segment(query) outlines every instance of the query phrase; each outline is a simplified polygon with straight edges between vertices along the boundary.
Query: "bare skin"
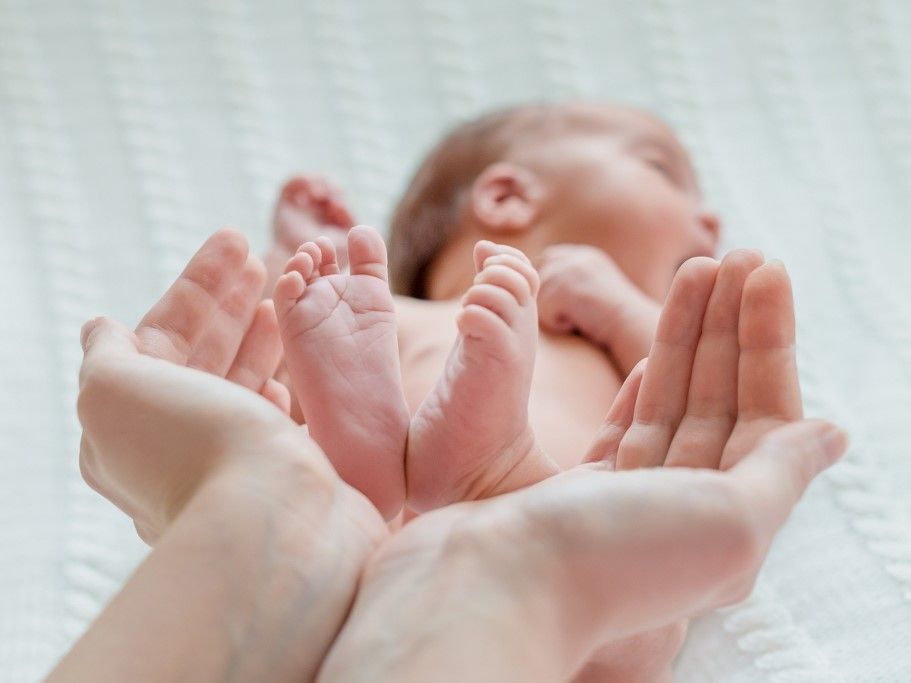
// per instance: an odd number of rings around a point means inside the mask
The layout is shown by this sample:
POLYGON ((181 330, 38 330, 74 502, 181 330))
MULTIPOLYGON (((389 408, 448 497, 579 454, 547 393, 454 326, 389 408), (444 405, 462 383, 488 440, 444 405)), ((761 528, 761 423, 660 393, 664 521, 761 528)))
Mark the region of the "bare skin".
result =
POLYGON ((265 271, 238 233, 224 230, 213 235, 193 257, 181 275, 132 332, 109 318, 92 320, 83 329, 82 342, 85 355, 80 374, 79 416, 84 428, 79 466, 86 481, 131 517, 141 537, 155 547, 147 559, 50 676, 51 681, 91 680, 96 681, 227 680, 296 681, 312 679, 343 621, 354 596, 363 563, 388 531, 373 506, 353 489, 342 483, 305 431, 287 416, 288 395, 271 379, 282 351, 271 302, 258 302, 265 271))
POLYGON ((406 458, 406 474, 409 508, 421 512, 454 501, 483 498, 530 485, 560 471, 538 446, 528 418, 528 404, 534 368, 538 329, 536 298, 539 282, 536 272, 521 251, 483 241, 476 244, 474 259, 477 276, 462 299, 456 321, 458 335, 435 386, 417 408, 411 421, 406 458))
POLYGON ((441 670, 440 661, 452 661, 451 681, 465 675, 467 658, 486 663, 479 680, 498 680, 508 676, 560 680, 573 674, 576 680, 669 681, 670 663, 681 643, 685 621, 670 624, 646 616, 675 603, 674 591, 657 576, 666 570, 707 589, 706 601, 696 612, 745 597, 755 577, 756 566, 745 558, 767 546, 761 526, 781 517, 754 516, 759 500, 787 506, 819 467, 827 467, 844 448, 844 435, 816 422, 803 422, 793 351, 793 314, 788 278, 779 264, 764 264, 757 252, 735 251, 720 264, 708 257, 689 260, 677 275, 658 328, 658 337, 648 364, 638 364, 622 388, 586 460, 593 468, 583 464, 534 486, 484 502, 468 503, 425 514, 408 524, 391 545, 404 554, 386 563, 382 548, 371 561, 349 623, 330 655, 324 672, 345 680, 419 680, 441 670), (480 557, 500 557, 523 544, 509 534, 502 518, 491 524, 498 532, 490 543, 478 541, 473 524, 508 500, 534 500, 527 531, 543 548, 501 575, 516 588, 512 598, 495 582, 479 589, 478 609, 468 610, 446 600, 448 585, 462 585, 458 569, 450 575, 435 560, 425 565, 416 549, 429 539, 431 520, 447 522, 458 539, 450 547, 466 550, 463 567, 473 567, 480 557), (578 517, 572 526, 550 526, 550 511, 589 486, 598 487, 597 472, 611 488, 610 507, 578 517), (531 572, 551 562, 561 565, 552 581, 570 591, 581 581, 590 588, 558 606, 559 618, 542 606, 534 589, 522 583, 531 572), (629 505, 642 507, 654 521, 675 526, 661 542, 663 562, 654 562, 654 550, 639 553, 642 528, 632 525, 629 505), (585 646, 569 651, 561 669, 534 654, 561 641, 572 622, 590 625, 585 646), (601 556, 592 545, 569 540, 598 528, 630 533, 630 546, 601 556), (458 651, 427 650, 427 639, 406 637, 407 622, 392 617, 413 612, 422 616, 412 624, 419 633, 459 632, 458 651), (784 459, 785 440, 806 438, 808 458, 798 464, 784 459), (619 614, 595 597, 600 594, 634 596, 631 611, 619 614), (677 552, 699 555, 705 571, 677 573, 677 552), (605 557, 637 557, 632 570, 602 566, 605 557), (430 605, 404 588, 432 580, 430 605), (786 483, 772 482, 779 467, 794 468, 786 483), (644 468, 638 472, 613 473, 617 462, 626 470, 644 468), (580 487, 573 495, 561 487, 568 482, 580 487), (708 538, 719 542, 717 553, 708 550, 708 538), (715 582, 726 571, 740 578, 715 582), (734 530, 744 513, 748 529, 734 530), (506 614, 516 614, 509 627, 502 621, 506 614), (548 636, 532 635, 557 624, 548 636), (541 541, 553 532, 556 545, 541 541), (633 482, 657 483, 655 490, 633 482), (474 509, 486 512, 472 519, 474 509))
MULTIPOLYGON (((488 496, 531 483, 577 464, 589 447, 624 378, 652 346, 661 305, 679 265, 689 257, 713 253, 719 226, 717 217, 704 207, 687 154, 669 129, 649 115, 629 109, 605 107, 603 132, 585 131, 525 144, 483 173, 472 188, 459 235, 441 253, 428 274, 428 289, 435 302, 398 298, 396 306, 404 392, 413 417, 406 473, 410 507, 420 512, 450 501, 488 496), (503 372, 478 369, 474 380, 459 359, 464 337, 458 325, 465 302, 454 299, 476 284, 477 262, 467 255, 477 241, 491 239, 527 253, 540 268, 538 303, 541 330, 534 369, 513 360, 517 386, 531 373, 530 389, 507 399, 503 372), (466 418, 453 419, 447 438, 425 439, 423 433, 440 434, 442 404, 447 415, 482 415, 515 439, 504 441, 491 428, 468 430, 466 418), (509 456, 499 461, 485 442, 490 436, 509 456), (485 454, 468 463, 460 453, 485 454), (434 458, 435 450, 450 454, 448 458, 434 458), (477 409, 493 397, 488 410, 477 409)), ((645 648, 639 640, 628 645, 648 653, 656 641, 680 647, 682 628, 672 627, 651 635, 645 648)), ((528 331, 520 347, 535 348, 528 331)), ((622 646, 604 655, 610 660, 622 646)))
MULTIPOLYGON (((477 241, 486 240, 520 249, 538 267, 540 276, 538 303, 541 328, 528 406, 529 421, 541 450, 561 468, 572 466, 587 449, 624 378, 651 347, 660 308, 677 268, 689 257, 713 254, 719 230, 719 219, 704 206, 688 156, 671 129, 647 113, 622 107, 574 105, 593 108, 604 121, 604 131, 567 132, 509 152, 506 159, 478 178, 470 194, 459 235, 441 253, 427 275, 431 301, 395 297, 404 392, 412 414, 436 388, 459 334, 456 320, 462 308, 459 300, 472 285, 477 272, 472 252, 477 241)), ((276 216, 298 215, 284 210, 289 192, 285 189, 277 201, 276 216)), ((315 213, 306 220, 307 232, 326 218, 315 213)), ((332 222, 326 222, 327 235, 338 233, 332 222)))
POLYGON ((742 305, 729 294, 748 267, 695 261, 677 279, 659 329, 686 330, 686 343, 655 348, 658 368, 672 358, 693 369, 690 377, 668 376, 640 363, 620 390, 587 463, 514 494, 436 509, 391 535, 367 500, 340 480, 301 428, 256 392, 269 383, 274 363, 260 362, 272 346, 248 272, 261 272, 235 233, 215 234, 134 333, 110 320, 94 320, 84 328, 79 414, 85 428, 80 463, 87 480, 160 541, 147 560, 56 669, 49 680, 311 680, 373 681, 567 679, 601 642, 628 643, 631 635, 741 598, 748 593, 771 541, 810 481, 844 451, 846 437, 831 424, 789 416, 800 401, 786 323, 777 337, 766 334, 769 321, 787 323, 790 311, 787 279, 779 265, 760 266, 747 275, 742 305), (677 454, 719 453, 724 471, 673 467, 616 473, 613 464, 642 456, 667 465, 678 436, 689 432, 685 417, 702 405, 739 406, 730 421, 711 420, 677 454), (701 350, 729 344, 735 327, 738 352, 727 357, 721 384, 701 350), (627 438, 634 426, 664 426, 627 438), (740 387, 749 388, 756 400, 743 405, 740 387))
POLYGON ((292 257, 301 244, 321 236, 328 238, 336 249, 341 270, 347 268, 346 232, 357 223, 347 208, 340 189, 330 183, 324 178, 315 175, 299 174, 288 179, 283 186, 273 212, 273 243, 263 259, 269 274, 264 287, 265 295, 269 296, 288 259, 292 257))
MULTIPOLYGON (((793 307, 787 275, 779 265, 765 264, 759 253, 742 250, 730 253, 721 264, 704 257, 689 260, 678 273, 652 349, 650 368, 628 424, 623 423, 621 445, 613 420, 603 425, 587 459, 626 469, 666 465, 710 468, 730 467, 770 429, 802 417, 794 360, 793 307)), ((429 397, 431 419, 421 423, 422 404, 411 424, 427 432, 409 440, 409 468, 417 456, 426 458, 427 478, 408 476, 409 501, 442 503, 479 498, 478 483, 489 487, 486 494, 512 491, 553 476, 560 470, 539 455, 524 410, 536 335, 532 297, 537 281, 530 266, 513 251, 500 251, 491 243, 480 243, 477 253, 479 290, 469 290, 462 302, 465 312, 475 306, 484 312, 483 327, 462 326, 445 374, 429 397), (495 448, 485 451, 482 438, 509 435, 504 447, 509 476, 504 476, 495 448), (479 364, 463 356, 465 343, 481 342, 484 354, 479 364), (492 415, 494 425, 485 431, 479 427, 492 415), (480 456, 466 461, 465 452, 480 456)), ((579 676, 579 680, 659 680, 668 676, 666 667, 681 644, 686 624, 675 624, 601 647, 579 676), (656 660, 656 648, 668 654, 656 660)), ((396 381, 384 388, 372 378, 368 394, 394 397, 401 392, 396 381)), ((312 390, 322 386, 310 376, 312 390)))
POLYGON ((357 226, 348 235, 347 249, 350 261, 350 274, 341 274, 334 245, 327 237, 302 245, 276 283, 274 299, 285 351, 285 360, 295 392, 312 437, 317 441, 341 476, 368 497, 388 520, 399 513, 406 492, 402 464, 410 419, 401 386, 393 300, 389 291, 385 247, 381 237, 372 229, 357 226))

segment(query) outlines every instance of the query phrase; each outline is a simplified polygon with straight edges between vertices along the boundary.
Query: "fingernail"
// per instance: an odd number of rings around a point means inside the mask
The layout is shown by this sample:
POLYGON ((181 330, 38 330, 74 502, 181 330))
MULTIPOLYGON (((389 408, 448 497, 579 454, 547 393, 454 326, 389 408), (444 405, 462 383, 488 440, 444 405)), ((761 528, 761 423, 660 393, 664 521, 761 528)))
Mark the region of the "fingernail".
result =
POLYGON ((844 453, 847 447, 849 439, 847 432, 846 432, 834 424, 830 424, 820 436, 820 440, 824 450, 829 459, 834 462, 837 459, 844 453))
POLYGON ((773 259, 768 261, 768 265, 779 269, 783 272, 787 272, 785 265, 780 259, 773 259))

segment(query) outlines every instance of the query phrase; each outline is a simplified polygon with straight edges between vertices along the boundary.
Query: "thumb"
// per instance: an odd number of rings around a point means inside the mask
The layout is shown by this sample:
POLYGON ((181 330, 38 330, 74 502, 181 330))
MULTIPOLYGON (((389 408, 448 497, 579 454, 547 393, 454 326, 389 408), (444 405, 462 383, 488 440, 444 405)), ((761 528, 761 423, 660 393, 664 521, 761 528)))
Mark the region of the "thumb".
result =
POLYGON ((824 420, 801 420, 778 428, 770 432, 736 465, 729 472, 743 488, 744 495, 755 502, 757 509, 767 509, 773 516, 772 520, 778 527, 782 524, 814 478, 838 460, 847 449, 848 435, 835 424, 824 420))
POLYGON ((85 380, 93 366, 111 357, 138 354, 138 343, 134 333, 117 321, 106 317, 100 316, 85 323, 81 329, 80 339, 84 354, 83 361, 80 370, 80 387, 84 384, 85 380))
POLYGON ((621 441, 632 422, 637 398, 646 366, 647 358, 643 358, 637 363, 624 382, 617 394, 604 422, 599 430, 594 442, 583 462, 587 463, 604 461, 610 464, 612 468, 616 468, 616 461, 621 441))
POLYGON ((80 340, 85 357, 96 354, 105 355, 111 353, 134 353, 138 352, 135 334, 118 321, 103 316, 99 316, 88 321, 81 327, 80 340))

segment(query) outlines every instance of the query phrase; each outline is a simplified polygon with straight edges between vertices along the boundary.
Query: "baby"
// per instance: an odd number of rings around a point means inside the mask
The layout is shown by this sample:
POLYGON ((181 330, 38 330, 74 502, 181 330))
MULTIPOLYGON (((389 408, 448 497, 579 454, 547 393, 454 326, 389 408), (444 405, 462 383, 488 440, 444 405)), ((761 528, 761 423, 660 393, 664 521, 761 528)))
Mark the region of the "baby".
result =
POLYGON ((714 255, 720 220, 704 206, 688 155, 671 130, 653 115, 633 108, 601 104, 525 105, 491 114, 455 128, 423 161, 393 215, 388 256, 380 235, 365 226, 348 229, 354 222, 337 192, 318 179, 297 177, 285 185, 275 211, 276 243, 267 257, 291 382, 310 431, 346 481, 363 491, 388 519, 400 511, 403 499, 417 513, 455 501, 487 497, 533 483, 581 461, 623 380, 651 347, 660 307, 678 267, 690 257, 714 255))

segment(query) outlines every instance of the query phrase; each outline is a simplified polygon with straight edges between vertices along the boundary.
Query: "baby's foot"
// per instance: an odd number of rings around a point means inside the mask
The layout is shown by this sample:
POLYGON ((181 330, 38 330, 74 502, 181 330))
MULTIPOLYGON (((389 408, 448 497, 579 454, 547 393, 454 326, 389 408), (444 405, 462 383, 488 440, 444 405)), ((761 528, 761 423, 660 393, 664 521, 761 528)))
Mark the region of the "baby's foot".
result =
POLYGON ((342 198, 340 190, 321 177, 312 175, 297 175, 288 180, 282 188, 273 211, 273 244, 265 257, 269 276, 266 292, 270 292, 287 261, 304 242, 315 240, 318 236, 327 236, 335 246, 339 267, 344 270, 348 264, 346 233, 355 222, 342 198))
POLYGON ((402 390, 393 301, 388 285, 386 250, 380 234, 365 226, 356 226, 348 235, 351 275, 341 274, 332 242, 325 236, 301 246, 275 285, 274 296, 289 374, 310 433, 332 462, 341 477, 365 494, 388 520, 400 510, 404 497, 403 459, 410 417, 402 390))
POLYGON ((553 474, 557 469, 537 447, 528 420, 527 408, 538 334, 536 296, 539 284, 538 275, 526 257, 518 250, 484 241, 477 244, 474 253, 477 276, 462 301, 463 307, 457 319, 459 335, 439 382, 419 408, 411 423, 406 456, 409 505, 419 512, 454 501, 481 498, 528 485, 553 474))

